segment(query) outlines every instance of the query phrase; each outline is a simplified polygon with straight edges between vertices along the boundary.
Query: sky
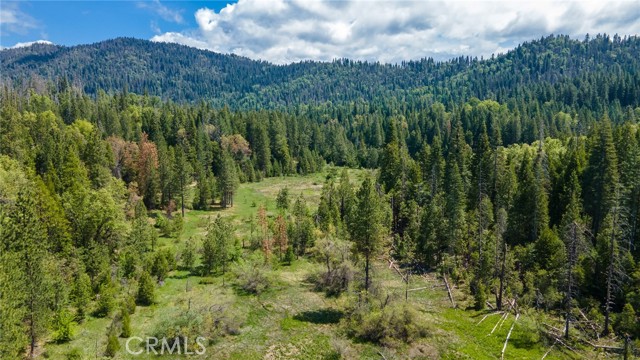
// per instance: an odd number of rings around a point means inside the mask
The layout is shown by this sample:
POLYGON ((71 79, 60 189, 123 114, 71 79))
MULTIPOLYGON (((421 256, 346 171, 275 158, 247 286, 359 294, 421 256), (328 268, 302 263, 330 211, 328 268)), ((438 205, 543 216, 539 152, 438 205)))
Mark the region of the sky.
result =
POLYGON ((485 57, 505 52, 521 43, 552 34, 565 34, 581 40, 586 34, 635 35, 640 34, 640 0, 598 1, 449 0, 395 1, 360 0, 240 0, 236 2, 218 1, 169 1, 151 0, 129 1, 2 1, 0 5, 0 43, 2 47, 24 46, 36 41, 46 41, 66 46, 91 43, 122 36, 177 43, 223 53, 230 53, 280 64, 309 60, 329 61, 338 58, 394 63, 427 57, 443 60, 462 55, 485 57))

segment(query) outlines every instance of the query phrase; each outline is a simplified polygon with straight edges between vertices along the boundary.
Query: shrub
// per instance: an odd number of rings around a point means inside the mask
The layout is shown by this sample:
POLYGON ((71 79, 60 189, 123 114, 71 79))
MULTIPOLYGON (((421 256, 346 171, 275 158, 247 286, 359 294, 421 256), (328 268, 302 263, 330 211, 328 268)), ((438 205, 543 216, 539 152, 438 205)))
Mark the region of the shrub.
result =
POLYGON ((81 360, 84 358, 82 350, 78 348, 72 348, 66 355, 66 359, 69 360, 81 360))
POLYGON ((127 295, 125 299, 123 304, 123 308, 130 314, 134 314, 136 310, 136 305, 135 296, 131 295, 127 295))
POLYGON ((156 225, 160 230, 162 236, 165 237, 171 237, 172 229, 172 225, 170 220, 166 218, 163 214, 158 214, 156 221, 156 225))
POLYGON ((107 345, 104 355, 108 357, 115 357, 116 354, 119 349, 120 351, 120 344, 118 338, 114 332, 112 331, 111 330, 108 336, 107 345))
POLYGON ((66 310, 62 310, 56 315, 55 324, 55 330, 53 336, 53 340, 56 342, 61 343, 70 341, 73 337, 75 329, 74 315, 66 310))
POLYGON ((269 278, 269 273, 270 269, 264 263, 262 258, 259 253, 255 253, 259 256, 253 256, 246 260, 242 260, 233 268, 233 272, 236 277, 236 285, 242 290, 248 293, 258 295, 268 288, 271 282, 269 278))
POLYGON ((122 328, 120 336, 124 338, 127 338, 131 336, 131 323, 130 316, 127 310, 128 309, 123 309, 121 316, 122 316, 122 328))
POLYGON ((182 233, 184 225, 184 221, 181 215, 179 214, 173 218, 171 229, 173 234, 176 238, 179 238, 182 233))
POLYGON ((328 271, 324 271, 315 277, 315 289, 318 291, 324 291, 327 296, 338 296, 344 292, 347 291, 354 278, 354 271, 350 262, 345 262, 328 271))
POLYGON ((352 336, 360 340, 380 344, 384 346, 394 347, 402 343, 411 343, 417 339, 427 335, 427 328, 419 319, 419 315, 416 310, 406 304, 387 306, 381 309, 377 309, 370 305, 365 305, 361 306, 352 312, 347 318, 347 332, 352 336))
POLYGON ((284 263, 290 265, 293 261, 295 258, 294 252, 292 246, 288 246, 284 256, 283 261, 284 263))

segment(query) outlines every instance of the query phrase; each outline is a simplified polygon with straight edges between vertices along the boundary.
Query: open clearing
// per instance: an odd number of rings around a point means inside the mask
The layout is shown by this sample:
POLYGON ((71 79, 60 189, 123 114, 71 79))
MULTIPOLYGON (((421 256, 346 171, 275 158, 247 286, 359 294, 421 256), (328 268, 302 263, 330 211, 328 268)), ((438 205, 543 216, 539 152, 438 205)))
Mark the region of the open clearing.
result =
MULTIPOLYGON (((339 322, 348 297, 328 298, 321 292, 316 292, 306 278, 323 267, 311 259, 300 258, 288 266, 278 267, 273 273, 274 286, 258 296, 242 294, 232 287, 233 275, 227 273, 223 282, 222 276, 204 279, 184 271, 174 271, 156 291, 156 304, 149 307, 138 307, 131 317, 132 334, 141 338, 152 335, 160 324, 192 309, 222 309, 239 324, 238 335, 226 335, 209 344, 205 355, 190 357, 205 359, 424 359, 499 359, 505 338, 514 320, 511 315, 490 334, 501 316, 490 316, 477 325, 486 313, 463 309, 473 302, 460 289, 453 290, 459 308, 453 310, 442 281, 433 274, 412 276, 408 288, 424 288, 409 292, 407 301, 414 303, 429 327, 429 335, 417 342, 392 349, 356 341, 346 336, 339 322)), ((312 211, 317 207, 322 186, 328 172, 301 177, 270 178, 257 183, 241 184, 233 208, 208 211, 187 211, 184 230, 180 240, 160 238, 159 245, 179 252, 185 240, 191 238, 198 242, 204 233, 209 218, 218 215, 231 217, 236 227, 236 236, 248 236, 250 231, 249 219, 256 216, 257 206, 265 204, 270 215, 275 214, 275 197, 281 188, 288 187, 293 200, 302 192, 312 211)), ((85 359, 101 358, 106 344, 106 330, 111 320, 90 317, 77 328, 75 340, 63 345, 47 344, 45 355, 53 359, 63 359, 72 347, 81 349, 85 359)), ((541 359, 549 348, 532 331, 541 315, 533 312, 522 314, 512 333, 505 355, 505 359, 541 359)), ((405 286, 400 277, 381 256, 374 265, 374 281, 382 287, 392 301, 405 302, 405 286)), ((149 358, 172 359, 186 357, 173 355, 129 355, 125 349, 126 339, 120 339, 122 347, 115 359, 134 359, 149 358)), ((545 359, 569 359, 578 357, 555 349, 545 359)), ((358 183, 365 171, 349 170, 352 182, 358 183)), ((135 292, 135 288, 130 285, 129 292, 135 292)), ((251 250, 244 249, 245 255, 251 250)))

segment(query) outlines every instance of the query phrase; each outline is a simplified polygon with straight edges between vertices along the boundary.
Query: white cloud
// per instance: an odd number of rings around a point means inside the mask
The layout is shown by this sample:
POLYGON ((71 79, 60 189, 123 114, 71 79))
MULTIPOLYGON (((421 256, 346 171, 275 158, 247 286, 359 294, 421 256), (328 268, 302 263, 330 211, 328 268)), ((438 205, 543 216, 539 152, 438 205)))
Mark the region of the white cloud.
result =
POLYGON ((426 57, 445 59, 461 55, 484 56, 506 51, 519 43, 551 34, 565 34, 581 39, 587 34, 607 33, 612 34, 631 35, 640 33, 640 0, 610 2, 590 1, 485 1, 430 1, 320 0, 241 0, 218 11, 205 8, 199 9, 194 15, 198 28, 178 33, 173 32, 154 36, 153 41, 174 42, 224 53, 231 53, 278 63, 288 63, 308 59, 326 61, 341 57, 390 63, 426 57))
POLYGON ((30 32, 28 31, 41 27, 38 21, 29 15, 20 10, 17 2, 3 2, 2 7, 0 10, 0 34, 15 34, 24 35, 30 32))
POLYGON ((155 13, 159 16, 166 21, 172 22, 180 24, 184 23, 184 20, 182 16, 181 11, 177 10, 171 9, 161 3, 160 0, 152 0, 150 1, 141 1, 137 3, 138 8, 145 9, 149 10, 155 13))
POLYGON ((27 47, 31 46, 35 44, 42 44, 53 45, 55 44, 50 41, 44 40, 35 40, 37 41, 25 42, 19 42, 8 48, 16 48, 27 47))

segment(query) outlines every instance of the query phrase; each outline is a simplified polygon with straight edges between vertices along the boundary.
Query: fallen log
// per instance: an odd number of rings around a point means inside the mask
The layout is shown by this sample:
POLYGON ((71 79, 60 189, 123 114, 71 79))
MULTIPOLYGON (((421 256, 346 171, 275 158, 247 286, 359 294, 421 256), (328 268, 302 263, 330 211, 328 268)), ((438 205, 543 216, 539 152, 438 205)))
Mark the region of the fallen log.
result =
POLYGON ((503 313, 501 310, 500 312, 496 312, 490 313, 484 316, 476 325, 477 326, 481 323, 489 316, 494 315, 501 314, 503 313))
POLYGON ((496 329, 497 329, 499 324, 505 320, 508 316, 509 313, 507 312, 505 312, 503 316, 497 321, 492 330, 487 336, 489 336, 494 333, 496 329))
POLYGON ((504 354, 506 350, 509 339, 511 335, 513 329, 519 317, 519 314, 516 314, 516 316, 508 333, 502 350, 501 355, 501 359, 504 359, 504 354))
POLYGON ((555 343, 550 346, 548 350, 543 356, 541 359, 542 360, 544 360, 551 351, 555 345, 556 345, 557 341, 555 343))
POLYGON ((432 289, 432 287, 418 287, 420 288, 409 289, 407 290, 408 292, 415 291, 423 290, 428 289, 432 289))
POLYGON ((447 289, 448 295, 453 307, 455 308, 456 307, 455 303, 447 278, 445 274, 443 274, 443 278, 447 289))
POLYGON ((495 310, 494 306, 488 301, 485 302, 488 307, 492 310, 495 310))

